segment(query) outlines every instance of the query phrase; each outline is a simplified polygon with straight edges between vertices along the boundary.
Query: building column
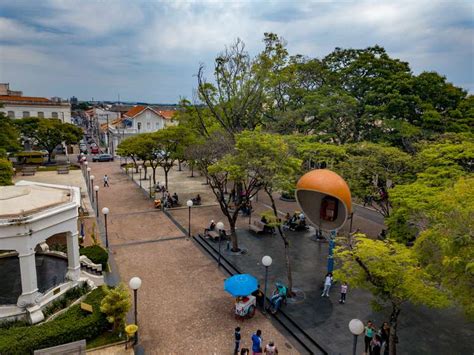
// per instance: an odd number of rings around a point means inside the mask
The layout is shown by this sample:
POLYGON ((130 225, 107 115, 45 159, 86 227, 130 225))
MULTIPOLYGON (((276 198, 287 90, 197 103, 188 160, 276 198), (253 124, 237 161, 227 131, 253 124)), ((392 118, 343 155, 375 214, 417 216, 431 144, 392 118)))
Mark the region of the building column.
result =
POLYGON ((41 294, 38 290, 37 283, 37 278, 35 258, 35 254, 34 250, 26 254, 19 254, 20 269, 21 277, 22 292, 17 301, 17 306, 22 307, 26 307, 31 305, 35 305, 39 300, 41 294))
POLYGON ((80 277, 80 259, 79 250, 78 235, 77 231, 73 233, 68 231, 66 238, 67 238, 67 246, 68 266, 68 270, 66 276, 66 278, 72 281, 77 281, 80 277))

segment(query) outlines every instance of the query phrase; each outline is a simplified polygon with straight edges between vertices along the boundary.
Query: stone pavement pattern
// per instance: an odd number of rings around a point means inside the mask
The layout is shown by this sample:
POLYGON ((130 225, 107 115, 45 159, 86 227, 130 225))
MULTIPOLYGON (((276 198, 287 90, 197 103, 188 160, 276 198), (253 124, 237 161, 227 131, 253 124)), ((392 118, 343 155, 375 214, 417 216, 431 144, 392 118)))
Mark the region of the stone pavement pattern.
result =
POLYGON ((133 276, 138 276, 143 280, 138 299, 140 338, 147 354, 181 354, 186 353, 199 354, 231 354, 233 347, 233 330, 238 324, 242 329, 242 345, 249 347, 251 333, 258 329, 262 329, 264 341, 274 340, 284 354, 294 354, 299 353, 290 343, 265 317, 258 313, 253 319, 240 322, 235 320, 232 312, 233 298, 223 291, 223 282, 227 275, 217 269, 215 265, 192 241, 188 240, 172 221, 161 212, 153 210, 152 202, 120 170, 117 163, 95 163, 90 165, 95 176, 100 178, 107 173, 110 178, 110 188, 102 188, 99 199, 100 207, 107 206, 110 210, 108 221, 110 246, 122 280, 126 282, 133 276))

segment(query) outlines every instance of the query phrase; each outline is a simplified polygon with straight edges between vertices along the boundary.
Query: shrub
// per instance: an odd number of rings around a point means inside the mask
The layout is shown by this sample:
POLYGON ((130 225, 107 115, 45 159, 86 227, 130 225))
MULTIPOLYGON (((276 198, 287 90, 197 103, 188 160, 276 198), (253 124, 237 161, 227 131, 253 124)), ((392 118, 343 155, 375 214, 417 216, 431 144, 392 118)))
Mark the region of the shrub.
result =
POLYGON ((0 158, 0 186, 12 185, 13 184, 12 180, 13 174, 13 168, 11 163, 8 159, 0 158))
POLYGON ((64 313, 53 320, 49 322, 34 326, 20 327, 13 327, 0 331, 0 354, 4 355, 17 354, 26 354, 31 353, 35 350, 54 346, 83 339, 89 340, 94 338, 103 333, 108 328, 108 323, 104 314, 100 312, 100 303, 104 295, 103 289, 99 288, 90 293, 86 298, 85 302, 92 305, 93 309, 93 314, 82 311, 79 305, 73 306, 64 313))
POLYGON ((98 245, 93 245, 91 246, 85 247, 80 249, 80 255, 84 255, 89 258, 92 262, 97 264, 101 264, 104 271, 107 270, 108 255, 107 251, 100 246, 98 245))
POLYGON ((54 313, 69 306, 72 303, 88 292, 89 292, 90 288, 87 282, 83 282, 80 286, 70 289, 64 293, 64 295, 54 301, 45 309, 44 314, 45 318, 54 313))
POLYGON ((122 282, 117 287, 113 288, 108 288, 105 286, 101 286, 104 288, 105 296, 102 300, 100 310, 106 314, 108 322, 112 324, 115 331, 121 330, 123 327, 125 319, 127 313, 131 307, 130 295, 122 282))

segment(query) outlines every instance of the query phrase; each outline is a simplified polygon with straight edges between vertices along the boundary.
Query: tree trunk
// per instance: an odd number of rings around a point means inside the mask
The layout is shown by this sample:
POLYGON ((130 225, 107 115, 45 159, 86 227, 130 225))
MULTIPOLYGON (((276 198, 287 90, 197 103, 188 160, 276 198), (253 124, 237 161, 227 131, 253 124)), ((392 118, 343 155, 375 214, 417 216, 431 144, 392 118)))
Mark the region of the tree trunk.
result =
POLYGON ((51 159, 52 155, 52 151, 49 151, 48 149, 48 163, 49 165, 52 161, 51 159))
POLYGON ((181 160, 178 160, 178 171, 182 171, 181 164, 181 160))
POLYGON ((167 191, 168 189, 168 172, 169 170, 165 168, 164 167, 165 181, 165 187, 167 191))
POLYGON ((153 167, 152 165, 153 175, 153 184, 156 185, 156 172, 157 166, 153 167))
POLYGON ((239 251, 238 242, 235 225, 236 224, 234 220, 233 219, 229 219, 231 234, 232 251, 234 252, 238 252, 239 251))
POLYGON ((389 355, 396 355, 396 346, 398 339, 397 335, 398 317, 401 311, 398 305, 393 303, 392 304, 392 310, 390 318, 390 325, 389 346, 389 355))
MULTIPOLYGON (((293 284, 292 277, 292 272, 290 255, 289 251, 289 241, 281 227, 281 224, 278 224, 277 228, 280 235, 284 243, 285 258, 287 271, 288 287, 288 294, 290 298, 293 294, 292 289, 293 284)), ((271 191, 265 189, 265 191, 269 197, 274 215, 277 220, 279 219, 278 214, 277 208, 273 197, 271 191)))
POLYGON ((194 177, 194 165, 192 165, 191 168, 191 177, 194 177))

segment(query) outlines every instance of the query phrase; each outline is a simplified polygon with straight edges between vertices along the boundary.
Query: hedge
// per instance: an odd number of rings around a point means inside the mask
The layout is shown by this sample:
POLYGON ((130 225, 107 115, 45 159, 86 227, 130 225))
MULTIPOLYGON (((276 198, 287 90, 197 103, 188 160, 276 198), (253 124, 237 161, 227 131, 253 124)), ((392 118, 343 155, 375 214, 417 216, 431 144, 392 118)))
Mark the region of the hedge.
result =
POLYGON ((34 326, 18 327, 14 327, 0 331, 0 354, 4 355, 31 354, 35 350, 46 348, 80 340, 83 339, 90 340, 102 334, 110 326, 104 314, 100 312, 100 303, 104 295, 102 288, 97 288, 88 295, 84 302, 92 305, 94 312, 91 314, 80 309, 80 305, 74 305, 63 314, 49 322, 34 326))
POLYGON ((86 247, 80 248, 80 255, 84 255, 90 259, 93 263, 102 265, 102 270, 105 271, 107 270, 108 255, 107 251, 100 246, 98 245, 94 245, 86 247))

